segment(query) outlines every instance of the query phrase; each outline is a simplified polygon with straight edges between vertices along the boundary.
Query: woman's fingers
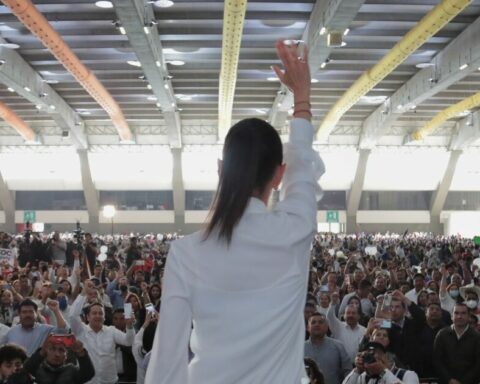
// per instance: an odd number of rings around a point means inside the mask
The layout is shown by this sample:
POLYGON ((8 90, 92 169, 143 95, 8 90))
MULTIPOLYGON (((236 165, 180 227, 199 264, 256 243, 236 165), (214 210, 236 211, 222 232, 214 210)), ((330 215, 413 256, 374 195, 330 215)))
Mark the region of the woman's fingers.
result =
POLYGON ((283 70, 281 70, 279 66, 275 65, 274 64, 271 68, 273 69, 279 79, 282 83, 284 82, 285 74, 283 70))

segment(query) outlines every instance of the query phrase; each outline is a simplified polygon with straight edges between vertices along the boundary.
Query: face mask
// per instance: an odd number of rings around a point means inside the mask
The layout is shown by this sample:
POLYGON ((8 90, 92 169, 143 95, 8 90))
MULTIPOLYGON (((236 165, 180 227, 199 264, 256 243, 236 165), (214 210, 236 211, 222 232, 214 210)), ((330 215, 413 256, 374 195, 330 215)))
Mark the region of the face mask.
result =
POLYGON ((60 297, 59 299, 58 297, 59 308, 62 312, 63 311, 67 308, 68 305, 66 297, 60 297))
POLYGON ((459 295, 459 291, 457 290, 453 290, 449 291, 449 293, 450 297, 455 298, 457 298, 459 295))
POLYGON ((469 300, 467 301, 466 302, 466 306, 471 309, 476 309, 478 304, 476 300, 469 300))

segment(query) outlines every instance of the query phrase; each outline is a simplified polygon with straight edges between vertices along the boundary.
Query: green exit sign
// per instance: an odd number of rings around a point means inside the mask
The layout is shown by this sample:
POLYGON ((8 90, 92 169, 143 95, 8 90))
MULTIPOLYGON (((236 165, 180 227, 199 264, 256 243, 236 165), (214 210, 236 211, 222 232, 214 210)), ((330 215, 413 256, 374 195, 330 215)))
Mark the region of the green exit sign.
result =
POLYGON ((339 221, 339 211, 327 211, 326 218, 327 222, 330 223, 338 223, 339 221))
POLYGON ((36 222, 36 211, 24 211, 24 223, 28 222, 32 223, 36 222))

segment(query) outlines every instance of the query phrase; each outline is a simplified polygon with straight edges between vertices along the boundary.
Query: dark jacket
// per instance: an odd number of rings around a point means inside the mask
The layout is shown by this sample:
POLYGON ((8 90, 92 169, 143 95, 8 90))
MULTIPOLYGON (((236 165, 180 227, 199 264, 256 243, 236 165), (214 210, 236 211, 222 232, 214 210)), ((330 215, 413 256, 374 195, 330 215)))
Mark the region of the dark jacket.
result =
POLYGON ((65 364, 59 367, 53 367, 44 361, 44 357, 40 353, 40 348, 26 361, 22 370, 26 373, 35 377, 35 382, 39 384, 82 384, 92 379, 96 373, 88 353, 85 350, 85 355, 77 358, 79 365, 65 364))
POLYGON ((450 327, 445 327, 436 335, 434 346, 434 354, 433 358, 435 371, 439 380, 440 384, 448 384, 449 380, 453 378, 459 381, 463 384, 478 384, 480 377, 480 334, 469 327, 462 336, 458 339, 454 330, 450 327))
POLYGON ((412 302, 408 308, 411 315, 411 319, 406 317, 402 328, 396 324, 392 324, 390 335, 391 347, 394 353, 403 364, 410 370, 418 371, 420 367, 420 361, 421 353, 418 347, 418 342, 420 334, 426 323, 425 313, 416 304, 412 302))

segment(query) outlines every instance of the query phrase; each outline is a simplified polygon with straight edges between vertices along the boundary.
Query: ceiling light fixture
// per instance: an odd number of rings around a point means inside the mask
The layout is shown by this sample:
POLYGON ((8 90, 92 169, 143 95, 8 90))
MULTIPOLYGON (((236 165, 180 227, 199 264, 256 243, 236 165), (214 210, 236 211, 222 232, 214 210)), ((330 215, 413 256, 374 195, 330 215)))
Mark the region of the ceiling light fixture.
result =
POLYGON ((347 30, 346 28, 343 34, 345 35, 343 36, 347 36, 349 34, 350 30, 348 27, 347 30))
POLYGON ((157 99, 157 97, 153 96, 149 96, 148 95, 147 100, 154 101, 158 100, 157 99))
POLYGON ((276 82, 274 81, 279 81, 278 77, 269 77, 268 76, 267 81, 276 82))
POLYGON ((167 8, 173 6, 174 4, 174 2, 170 0, 156 0, 158 1, 149 2, 152 3, 157 7, 163 8, 167 8))
POLYGON ((5 43, 0 43, 0 47, 2 47, 10 49, 18 49, 20 46, 17 44, 13 43, 9 43, 3 42, 5 43))
POLYGON ((424 63, 420 63, 416 64, 416 67, 420 69, 422 69, 430 67, 434 67, 436 65, 433 63, 426 62, 424 63))
POLYGON ((100 8, 107 9, 113 8, 113 3, 111 1, 107 1, 103 0, 101 1, 97 1, 96 0, 95 5, 100 8))
POLYGON ((161 67, 161 63, 158 59, 155 63, 157 67, 161 67))
POLYGON ((51 105, 48 107, 52 110, 55 110, 56 108, 56 106, 52 104, 53 105, 51 105))
POLYGON ((150 27, 148 26, 144 26, 143 31, 144 29, 144 33, 148 35, 149 33, 150 35, 150 27))
POLYGON ((128 63, 129 65, 137 67, 141 67, 141 63, 138 61, 134 60, 131 60, 127 61, 127 65, 128 63))
POLYGON ((3 66, 1 65, 5 64, 6 61, 4 59, 0 59, 0 66, 3 66))
POLYGON ((31 89, 27 86, 25 86, 24 89, 25 91, 30 92, 31 92, 31 89))
POLYGON ((48 84, 57 84, 60 82, 57 80, 52 79, 48 79, 43 81, 46 82, 48 84))
POLYGON ((330 63, 331 59, 330 61, 330 58, 327 58, 320 66, 320 68, 323 68, 321 69, 325 68, 328 63, 330 63))
POLYGON ((313 83, 317 83, 320 81, 318 79, 312 78, 311 81, 312 85, 313 83))
POLYGON ((467 68, 469 66, 467 65, 469 64, 466 63, 462 64, 459 68, 459 70, 463 70, 467 68))
POLYGON ((152 88, 151 84, 147 84, 147 89, 151 90, 152 88))
POLYGON ((180 60, 174 60, 166 62, 168 63, 175 66, 182 66, 186 63, 184 61, 180 60))
POLYGON ((13 93, 14 92, 16 91, 12 88, 10 87, 7 88, 8 91, 13 93))
POLYGON ((328 30, 324 27, 323 26, 320 30, 319 34, 322 35, 324 35, 326 32, 328 30))

